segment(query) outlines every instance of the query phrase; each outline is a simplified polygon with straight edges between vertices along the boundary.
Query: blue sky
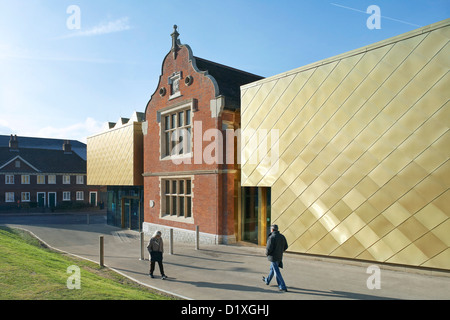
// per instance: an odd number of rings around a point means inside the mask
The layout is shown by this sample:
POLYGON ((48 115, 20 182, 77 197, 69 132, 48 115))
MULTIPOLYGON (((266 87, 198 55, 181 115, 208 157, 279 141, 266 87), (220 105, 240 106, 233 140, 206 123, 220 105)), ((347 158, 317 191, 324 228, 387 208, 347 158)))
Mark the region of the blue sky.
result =
POLYGON ((158 0, 0 0, 0 134, 72 139, 86 142, 86 137, 97 133, 107 121, 116 121, 120 116, 129 117, 135 111, 143 112, 151 95, 156 89, 163 59, 170 49, 173 25, 177 23, 181 42, 190 45, 194 55, 266 77, 278 74, 326 58, 410 31, 450 17, 450 0, 422 1, 366 0, 295 0, 229 0, 225 1, 207 0, 158 0), (381 14, 381 29, 368 29, 366 22, 370 16, 366 11, 370 5, 379 6, 381 14), (72 18, 73 12, 66 9, 75 4, 80 10, 79 29, 69 29, 66 22, 72 18))

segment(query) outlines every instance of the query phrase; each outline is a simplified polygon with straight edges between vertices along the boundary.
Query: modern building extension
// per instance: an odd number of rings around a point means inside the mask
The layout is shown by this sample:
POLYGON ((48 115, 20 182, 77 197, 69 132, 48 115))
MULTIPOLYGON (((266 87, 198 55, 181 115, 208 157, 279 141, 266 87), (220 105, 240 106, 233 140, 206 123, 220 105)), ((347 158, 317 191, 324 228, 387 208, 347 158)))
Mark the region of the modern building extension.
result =
POLYGON ((143 166, 143 140, 142 125, 144 118, 144 113, 134 112, 130 118, 120 118, 116 123, 108 123, 108 128, 104 131, 87 138, 87 179, 89 185, 100 185, 106 187, 106 195, 107 223, 117 227, 141 230, 143 221, 143 166))
MULTIPOLYGON (((260 229, 265 223, 269 211, 271 223, 277 223, 290 244, 289 250, 297 253, 450 270, 450 100, 450 18, 423 28, 256 82, 241 87, 241 123, 243 140, 241 144, 242 152, 243 219, 256 219, 260 229), (262 140, 269 136, 269 144, 262 140)), ((254 234, 255 239, 265 238, 262 232, 254 234)))

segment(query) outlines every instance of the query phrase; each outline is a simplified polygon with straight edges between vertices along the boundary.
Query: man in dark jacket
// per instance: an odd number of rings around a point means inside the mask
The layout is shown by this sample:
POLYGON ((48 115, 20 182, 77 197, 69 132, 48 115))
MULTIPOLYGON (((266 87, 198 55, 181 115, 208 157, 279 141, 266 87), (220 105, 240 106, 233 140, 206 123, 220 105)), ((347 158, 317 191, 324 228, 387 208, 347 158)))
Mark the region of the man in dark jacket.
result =
POLYGON ((282 261, 283 253, 288 247, 286 239, 278 230, 278 225, 271 225, 271 233, 267 241, 266 251, 266 255, 271 263, 270 270, 269 274, 267 278, 263 276, 262 279, 268 286, 274 275, 276 276, 277 283, 280 291, 287 291, 287 289, 279 268, 283 267, 282 261))

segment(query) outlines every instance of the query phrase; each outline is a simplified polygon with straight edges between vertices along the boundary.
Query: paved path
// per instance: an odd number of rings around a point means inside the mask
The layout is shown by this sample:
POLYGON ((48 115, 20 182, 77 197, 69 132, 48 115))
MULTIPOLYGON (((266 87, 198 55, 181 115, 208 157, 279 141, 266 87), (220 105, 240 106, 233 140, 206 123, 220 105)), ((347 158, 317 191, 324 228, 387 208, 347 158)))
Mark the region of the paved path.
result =
MULTIPOLYGON (((318 260, 294 254, 285 254, 282 272, 289 292, 279 292, 274 278, 270 286, 264 284, 260 278, 268 273, 269 263, 264 255, 264 248, 247 245, 201 245, 199 250, 195 250, 193 244, 174 243, 174 255, 167 254, 169 250, 168 241, 165 242, 164 267, 169 278, 165 281, 160 279, 158 266, 155 271, 155 280, 148 277, 149 268, 148 253, 145 251, 145 261, 140 260, 140 241, 138 232, 119 229, 105 224, 103 216, 91 216, 89 225, 79 214, 73 221, 69 219, 44 217, 28 219, 0 216, 0 223, 23 228, 31 232, 51 246, 60 250, 98 262, 99 258, 99 236, 104 235, 105 251, 105 265, 151 287, 188 299, 203 300, 292 300, 327 299, 450 299, 450 276, 420 274, 420 273, 381 269, 381 288, 369 290, 367 286, 367 280, 372 274, 367 273, 368 264, 352 265, 340 262, 318 260)), ((145 243, 150 239, 146 236, 145 243)))

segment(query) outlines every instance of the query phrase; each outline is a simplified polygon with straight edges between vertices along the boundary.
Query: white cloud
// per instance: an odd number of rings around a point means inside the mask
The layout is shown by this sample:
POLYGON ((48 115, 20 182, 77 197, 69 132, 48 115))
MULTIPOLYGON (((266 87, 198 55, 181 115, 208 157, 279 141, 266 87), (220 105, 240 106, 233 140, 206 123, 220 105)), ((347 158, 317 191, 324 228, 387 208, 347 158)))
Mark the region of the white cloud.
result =
POLYGON ((52 52, 41 52, 37 50, 33 50, 33 52, 30 52, 24 48, 7 44, 0 44, 0 63, 3 60, 27 60, 32 61, 69 62, 78 62, 100 64, 105 64, 122 63, 131 64, 135 62, 122 61, 110 59, 93 58, 68 55, 64 53, 52 52))
POLYGON ((20 136, 62 139, 66 139, 77 140, 86 143, 88 137, 104 131, 105 129, 105 123, 100 122, 90 117, 86 118, 86 120, 81 122, 71 124, 67 126, 58 127, 54 126, 38 127, 38 122, 34 122, 29 119, 24 119, 21 121, 15 121, 13 116, 10 121, 6 120, 0 120, 0 134, 5 135, 16 134, 20 136))
POLYGON ((77 123, 70 125, 66 127, 58 127, 48 126, 37 130, 36 135, 40 137, 47 137, 65 139, 74 139, 86 143, 87 137, 98 133, 102 131, 104 127, 104 123, 99 122, 89 116, 84 122, 77 123))
POLYGON ((132 28, 129 24, 129 17, 123 17, 114 21, 110 21, 105 23, 101 23, 98 25, 86 30, 83 29, 58 38, 58 39, 62 39, 76 37, 83 37, 96 36, 124 31, 129 30, 132 28))
POLYGON ((0 119, 0 134, 12 134, 13 132, 9 125, 9 123, 7 121, 0 119))

